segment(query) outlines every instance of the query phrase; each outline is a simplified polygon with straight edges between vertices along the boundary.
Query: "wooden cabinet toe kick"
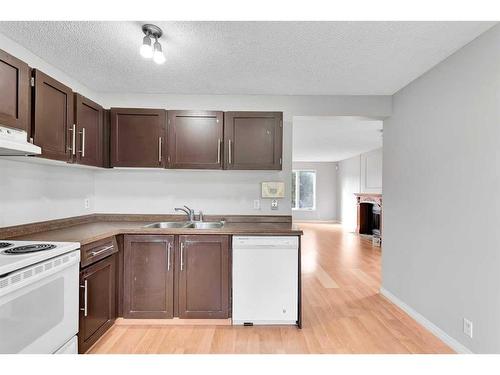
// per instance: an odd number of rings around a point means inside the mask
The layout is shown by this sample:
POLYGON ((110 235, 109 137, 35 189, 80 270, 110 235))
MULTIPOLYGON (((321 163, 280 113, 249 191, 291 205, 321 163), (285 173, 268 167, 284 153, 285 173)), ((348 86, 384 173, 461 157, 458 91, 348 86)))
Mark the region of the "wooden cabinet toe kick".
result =
POLYGON ((146 325, 167 326, 184 326, 195 325, 224 326, 228 326, 232 325, 232 321, 230 318, 226 319, 182 319, 178 318, 168 319, 133 319, 117 318, 115 321, 115 325, 120 326, 142 326, 146 325))

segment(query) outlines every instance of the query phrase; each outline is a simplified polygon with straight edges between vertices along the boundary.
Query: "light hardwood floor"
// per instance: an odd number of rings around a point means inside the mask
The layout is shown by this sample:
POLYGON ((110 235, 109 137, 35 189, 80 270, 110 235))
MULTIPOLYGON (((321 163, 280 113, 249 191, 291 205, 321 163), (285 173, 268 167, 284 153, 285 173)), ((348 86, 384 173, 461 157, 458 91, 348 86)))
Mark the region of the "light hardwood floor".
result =
POLYGON ((451 349, 401 310, 379 294, 381 267, 381 253, 379 248, 372 247, 370 241, 345 231, 337 224, 300 224, 304 231, 302 246, 303 330, 292 327, 244 327, 222 326, 159 326, 115 325, 91 348, 90 353, 454 353, 451 349))

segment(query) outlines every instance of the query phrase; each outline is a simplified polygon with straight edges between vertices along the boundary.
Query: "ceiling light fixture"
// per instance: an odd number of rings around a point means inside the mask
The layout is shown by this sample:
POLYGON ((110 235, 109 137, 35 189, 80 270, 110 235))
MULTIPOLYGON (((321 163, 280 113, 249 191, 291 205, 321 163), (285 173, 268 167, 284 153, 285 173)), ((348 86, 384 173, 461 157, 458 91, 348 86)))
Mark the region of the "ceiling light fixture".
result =
POLYGON ((140 48, 140 54, 145 58, 153 58, 153 61, 158 64, 163 64, 166 59, 163 53, 161 45, 158 40, 163 34, 162 30, 158 26, 151 24, 145 24, 142 26, 142 30, 145 35, 143 39, 143 43, 140 48), (152 37, 156 41, 152 45, 152 37))
POLYGON ((159 43, 157 39, 156 38, 154 45, 153 59, 155 63, 159 64, 163 64, 164 63, 166 59, 163 53, 161 44, 159 43))

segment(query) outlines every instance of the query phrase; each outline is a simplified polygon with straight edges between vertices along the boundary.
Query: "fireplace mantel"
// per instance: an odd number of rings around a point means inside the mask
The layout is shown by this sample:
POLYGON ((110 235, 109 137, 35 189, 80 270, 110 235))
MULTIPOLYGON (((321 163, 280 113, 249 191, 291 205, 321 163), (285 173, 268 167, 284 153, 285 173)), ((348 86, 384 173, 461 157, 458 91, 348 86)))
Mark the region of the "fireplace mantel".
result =
POLYGON ((354 195, 356 196, 357 202, 358 204, 364 202, 370 203, 375 203, 381 206, 382 204, 382 194, 378 193, 355 193, 354 195))

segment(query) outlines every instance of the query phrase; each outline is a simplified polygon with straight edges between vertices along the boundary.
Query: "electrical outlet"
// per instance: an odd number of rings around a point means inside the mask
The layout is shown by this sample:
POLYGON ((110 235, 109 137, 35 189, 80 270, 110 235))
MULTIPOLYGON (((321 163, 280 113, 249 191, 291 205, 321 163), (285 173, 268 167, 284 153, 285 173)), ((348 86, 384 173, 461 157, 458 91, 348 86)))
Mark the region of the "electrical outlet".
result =
POLYGON ((85 198, 84 203, 84 207, 85 209, 89 209, 90 207, 90 200, 89 198, 85 198))
POLYGON ((256 210, 260 210, 261 206, 260 208, 260 201, 261 200, 257 199, 253 201, 253 208, 256 210))
POLYGON ((473 322, 465 318, 463 320, 463 330, 464 334, 471 338, 473 337, 473 322))

